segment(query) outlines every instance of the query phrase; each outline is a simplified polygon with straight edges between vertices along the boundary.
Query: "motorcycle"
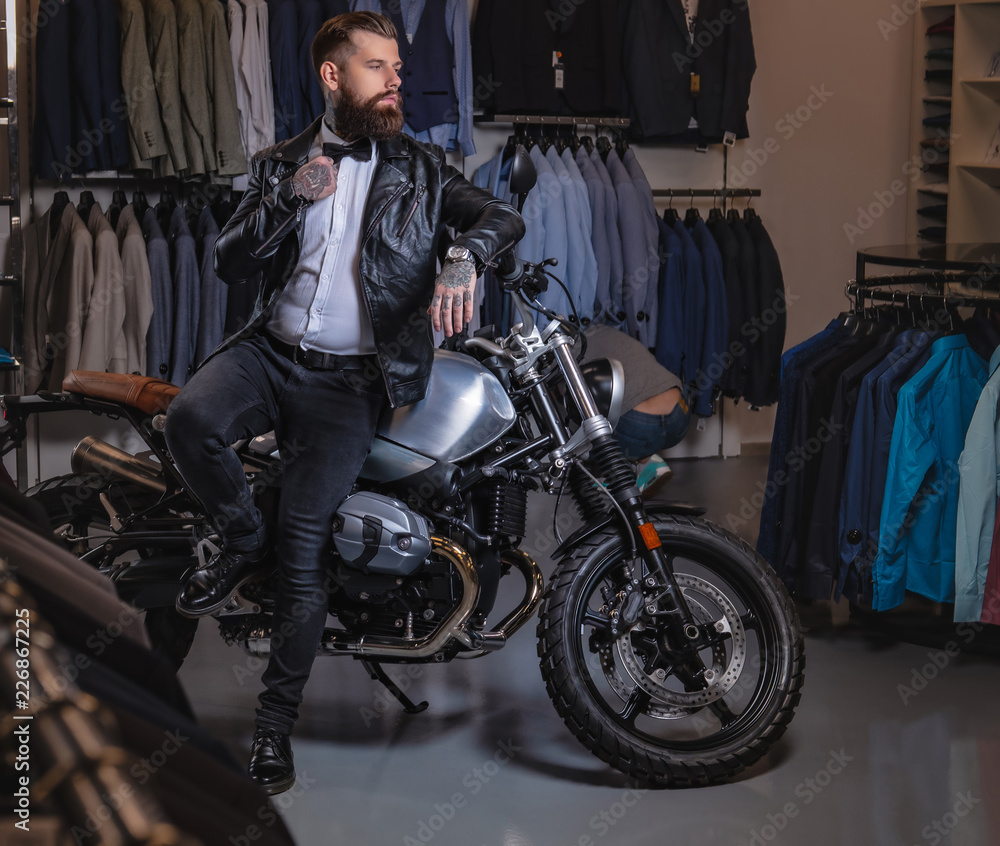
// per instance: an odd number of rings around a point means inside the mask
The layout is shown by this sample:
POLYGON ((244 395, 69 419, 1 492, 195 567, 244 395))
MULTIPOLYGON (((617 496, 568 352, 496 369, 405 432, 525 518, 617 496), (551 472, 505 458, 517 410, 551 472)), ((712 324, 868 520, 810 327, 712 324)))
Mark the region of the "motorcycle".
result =
MULTIPOLYGON (((645 502, 613 433, 622 405, 624 374, 618 361, 577 363, 578 329, 536 301, 550 279, 547 262, 530 265, 507 252, 495 273, 521 318, 504 338, 482 330, 453 351, 437 349, 426 399, 385 413, 356 485, 337 511, 332 528, 330 612, 340 624, 325 629, 318 655, 354 657, 412 713, 427 707, 411 701, 384 671, 384 663, 436 663, 482 657, 500 649, 538 610, 538 656, 547 692, 568 728, 595 756, 650 787, 709 785, 730 778, 762 757, 787 729, 800 698, 804 675, 804 641, 793 602, 767 563, 742 540, 703 518, 704 509, 670 502, 645 502), (537 491, 572 500, 583 523, 569 538, 558 538, 555 569, 547 587, 537 563, 520 548, 526 532, 528 494, 537 491), (517 571, 525 593, 499 622, 487 626, 501 581, 517 571)), ((75 554, 109 576, 123 599, 144 611, 153 646, 179 667, 191 645, 198 621, 179 615, 173 605, 183 581, 218 550, 217 515, 208 515, 174 467, 163 437, 166 407, 179 388, 147 376, 78 372, 68 375, 63 392, 1 397, 0 454, 23 444, 30 416, 78 409, 128 421, 150 449, 135 456, 88 435, 73 449, 71 474, 43 481, 29 491, 75 554)), ((277 577, 267 566, 214 615, 225 640, 256 656, 268 655, 277 577)), ((273 521, 280 492, 281 461, 272 433, 235 444, 264 517, 273 521)), ((535 178, 530 158, 516 150, 511 181, 522 204, 535 178)))

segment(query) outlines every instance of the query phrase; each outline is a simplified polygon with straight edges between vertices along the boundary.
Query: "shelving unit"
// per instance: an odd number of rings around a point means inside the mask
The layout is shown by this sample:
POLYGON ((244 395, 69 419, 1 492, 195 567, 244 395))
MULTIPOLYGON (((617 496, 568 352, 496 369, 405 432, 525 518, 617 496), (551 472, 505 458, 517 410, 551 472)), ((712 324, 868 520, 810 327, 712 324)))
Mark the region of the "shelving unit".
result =
POLYGON ((6 193, 0 195, 0 206, 8 212, 9 232, 10 273, 0 275, 0 287, 7 289, 10 295, 4 298, 10 310, 10 337, 0 339, 0 345, 12 355, 14 362, 0 362, 0 371, 14 372, 14 393, 23 392, 21 361, 23 357, 23 308, 21 254, 21 242, 19 129, 17 101, 18 97, 16 14, 15 0, 4 0, 3 17, 0 28, 3 32, 7 67, 7 82, 6 95, 0 98, 0 125, 7 126, 8 167, 6 193))
POLYGON ((923 0, 915 18, 910 146, 911 157, 907 164, 908 200, 907 240, 911 243, 931 243, 942 240, 928 237, 928 227, 943 226, 947 242, 1000 242, 1000 69, 989 75, 992 60, 1000 51, 1000 2, 923 0), (947 67, 945 60, 926 57, 930 50, 953 46, 951 82, 925 79, 926 72, 947 67), (947 205, 947 220, 930 220, 918 212, 932 204, 947 205), (929 35, 927 29, 954 16, 954 33, 929 35), (925 119, 950 114, 950 125, 943 127, 925 126, 925 119), (928 139, 939 139, 938 145, 928 147, 928 139), (946 163, 946 172, 935 172, 934 165, 939 169, 946 163), (988 152, 993 146, 997 148, 989 159, 988 152))

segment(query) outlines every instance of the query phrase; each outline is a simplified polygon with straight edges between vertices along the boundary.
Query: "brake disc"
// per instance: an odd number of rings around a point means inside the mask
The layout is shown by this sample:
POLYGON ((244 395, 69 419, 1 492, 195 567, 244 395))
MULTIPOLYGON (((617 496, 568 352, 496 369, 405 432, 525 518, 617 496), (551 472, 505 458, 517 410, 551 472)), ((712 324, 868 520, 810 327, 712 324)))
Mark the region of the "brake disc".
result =
POLYGON ((600 649, 600 660, 606 679, 619 697, 626 701, 636 685, 652 698, 644 711, 648 716, 661 719, 675 719, 691 715, 695 711, 724 696, 736 683, 746 662, 747 644, 745 632, 737 610, 725 594, 709 582, 694 575, 679 573, 674 576, 698 624, 714 624, 717 634, 728 634, 729 654, 723 641, 712 646, 712 667, 705 672, 709 683, 705 689, 694 691, 677 690, 666 686, 670 678, 663 669, 647 672, 643 666, 641 655, 636 652, 630 633, 623 634, 613 644, 600 649), (722 615, 718 619, 699 601, 699 597, 712 604, 722 615), (628 677, 629 682, 619 674, 617 656, 628 677))

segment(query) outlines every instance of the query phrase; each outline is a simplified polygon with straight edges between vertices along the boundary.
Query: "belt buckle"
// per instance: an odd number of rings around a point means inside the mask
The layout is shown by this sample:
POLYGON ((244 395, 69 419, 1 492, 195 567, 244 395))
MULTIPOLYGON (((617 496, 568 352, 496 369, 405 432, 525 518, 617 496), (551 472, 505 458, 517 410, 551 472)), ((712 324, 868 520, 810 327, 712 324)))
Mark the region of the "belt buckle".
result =
POLYGON ((305 355, 306 351, 302 348, 300 344, 295 344, 292 356, 293 364, 309 368, 305 360, 305 355))

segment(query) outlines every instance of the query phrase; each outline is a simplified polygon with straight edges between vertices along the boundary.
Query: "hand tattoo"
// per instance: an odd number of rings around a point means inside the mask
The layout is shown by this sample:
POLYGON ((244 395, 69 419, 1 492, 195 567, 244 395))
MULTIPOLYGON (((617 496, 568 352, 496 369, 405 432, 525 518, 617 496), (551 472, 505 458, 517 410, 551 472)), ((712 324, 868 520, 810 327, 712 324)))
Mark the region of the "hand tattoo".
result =
POLYGON ((468 287, 475 278, 475 272, 474 265, 470 262, 446 262, 443 267, 441 273, 437 279, 437 283, 449 288, 468 287))
POLYGON ((329 159, 315 159, 302 166, 292 177, 292 187, 296 195, 310 201, 315 201, 333 193, 336 188, 336 166, 331 164, 329 159))

